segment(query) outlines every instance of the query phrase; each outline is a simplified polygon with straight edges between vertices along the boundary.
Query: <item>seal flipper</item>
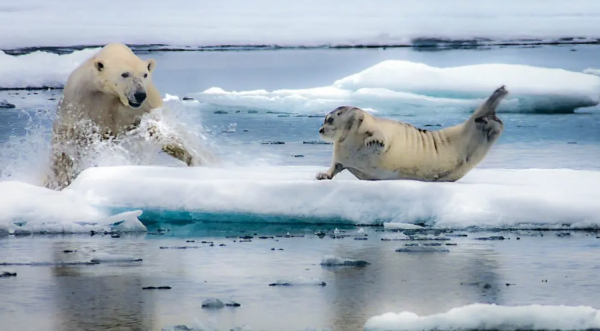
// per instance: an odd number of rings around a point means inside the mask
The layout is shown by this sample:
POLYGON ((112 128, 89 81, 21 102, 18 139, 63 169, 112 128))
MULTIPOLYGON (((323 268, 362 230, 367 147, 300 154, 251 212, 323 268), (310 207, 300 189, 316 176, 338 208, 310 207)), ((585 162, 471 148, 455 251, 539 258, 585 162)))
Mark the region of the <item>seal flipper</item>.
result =
POLYGON ((471 120, 476 121, 483 117, 495 118, 494 119, 501 122, 496 116, 496 109, 501 101, 508 93, 503 84, 500 88, 496 89, 490 97, 481 105, 475 110, 470 119, 471 120))
POLYGON ((491 142, 498 138, 503 129, 503 123, 496 115, 496 109, 501 101, 508 93, 504 85, 495 90, 493 94, 479 107, 477 109, 470 118, 469 122, 474 124, 477 129, 483 131, 487 136, 487 140, 491 142))
POLYGON ((336 175, 345 169, 341 163, 333 163, 329 169, 326 172, 322 173, 318 173, 316 177, 317 180, 330 180, 336 175))

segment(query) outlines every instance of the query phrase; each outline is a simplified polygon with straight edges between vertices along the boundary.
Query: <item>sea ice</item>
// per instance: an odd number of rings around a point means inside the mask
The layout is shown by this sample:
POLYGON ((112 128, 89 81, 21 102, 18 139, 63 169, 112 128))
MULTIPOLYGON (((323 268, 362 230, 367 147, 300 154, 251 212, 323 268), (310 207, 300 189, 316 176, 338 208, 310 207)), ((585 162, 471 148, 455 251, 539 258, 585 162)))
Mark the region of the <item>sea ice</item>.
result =
POLYGON ((451 309, 447 312, 428 316, 420 316, 414 313, 406 311, 397 314, 392 312, 370 318, 364 326, 365 331, 414 331, 437 330, 452 330, 456 331, 479 330, 483 331, 488 330, 532 331, 551 330, 590 330, 600 328, 600 312, 594 308, 581 306, 546 306, 540 305, 518 306, 501 306, 485 304, 474 304, 451 309))
POLYGON ((142 212, 138 210, 129 211, 115 215, 111 215, 89 204, 84 197, 75 192, 64 191, 60 192, 16 181, 0 181, 0 229, 8 230, 19 234, 32 233, 82 233, 94 231, 146 232, 146 228, 138 219, 142 212))
POLYGON ((0 51, 0 88, 40 88, 44 87, 57 88, 62 88, 66 82, 69 75, 73 70, 99 50, 99 48, 92 48, 61 55, 40 51, 18 56, 10 55, 0 51))
MULTIPOLYGON (((87 169, 63 192, 83 200, 83 205, 91 205, 116 211, 131 210, 144 210, 144 214, 158 212, 161 219, 177 218, 184 214, 187 218, 218 222, 227 219, 240 222, 313 222, 379 224, 391 222, 400 223, 418 223, 437 228, 475 228, 567 229, 598 228, 600 224, 600 191, 596 189, 600 184, 600 172, 564 169, 475 169, 457 183, 431 183, 412 181, 359 181, 345 171, 331 181, 316 181, 315 174, 327 167, 297 166, 232 167, 212 168, 206 167, 184 168, 153 166, 125 166, 121 167, 100 167, 87 169)), ((4 205, 0 198, 0 206, 17 217, 26 213, 28 209, 14 209, 20 200, 4 205)), ((34 197, 45 204, 47 198, 43 195, 32 196, 27 199, 27 208, 31 208, 34 197)), ((19 196, 17 191, 10 196, 19 196)), ((62 208, 61 213, 69 213, 62 208)))
POLYGON ((541 112, 545 113, 572 112, 577 108, 597 106, 600 100, 600 77, 586 73, 568 71, 562 69, 537 67, 525 65, 491 63, 445 68, 432 67, 425 64, 399 60, 387 60, 354 74, 335 81, 331 86, 308 89, 290 90, 229 92, 217 87, 211 88, 195 95, 199 100, 219 105, 234 107, 247 107, 272 110, 283 110, 302 113, 307 112, 327 112, 343 104, 350 104, 360 107, 374 107, 384 114, 397 109, 399 103, 409 106, 418 105, 426 106, 431 109, 455 109, 472 110, 500 86, 505 85, 510 93, 506 100, 498 108, 498 112, 541 112))

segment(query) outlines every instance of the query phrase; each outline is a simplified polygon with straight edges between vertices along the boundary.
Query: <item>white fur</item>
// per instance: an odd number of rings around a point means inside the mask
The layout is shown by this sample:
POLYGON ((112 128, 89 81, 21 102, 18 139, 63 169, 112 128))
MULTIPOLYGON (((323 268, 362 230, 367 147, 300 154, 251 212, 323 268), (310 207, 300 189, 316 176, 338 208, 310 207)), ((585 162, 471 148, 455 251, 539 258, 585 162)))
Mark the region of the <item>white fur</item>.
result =
MULTIPOLYGON (((63 96, 59 102, 52 137, 51 173, 45 184, 49 188, 60 189, 68 185, 83 169, 79 162, 84 157, 94 140, 103 139, 107 140, 114 139, 138 127, 142 116, 163 105, 160 93, 152 82, 152 75, 157 63, 151 59, 144 61, 134 54, 126 45, 115 43, 106 46, 72 72, 68 79, 63 91, 63 96)), ((159 137, 160 131, 150 127, 150 134, 162 142, 164 151, 190 165, 198 165, 200 161, 194 159, 177 137, 159 137)))
POLYGON ((495 110, 498 104, 508 93, 503 86, 493 93, 474 113, 467 121, 459 125, 436 131, 422 130, 408 124, 392 120, 377 118, 359 108, 343 106, 336 109, 328 114, 320 131, 321 138, 334 143, 332 164, 328 171, 317 175, 317 179, 331 179, 342 170, 347 169, 359 179, 368 180, 386 180, 405 179, 425 181, 457 181, 482 161, 503 130, 503 123, 495 116, 495 110))

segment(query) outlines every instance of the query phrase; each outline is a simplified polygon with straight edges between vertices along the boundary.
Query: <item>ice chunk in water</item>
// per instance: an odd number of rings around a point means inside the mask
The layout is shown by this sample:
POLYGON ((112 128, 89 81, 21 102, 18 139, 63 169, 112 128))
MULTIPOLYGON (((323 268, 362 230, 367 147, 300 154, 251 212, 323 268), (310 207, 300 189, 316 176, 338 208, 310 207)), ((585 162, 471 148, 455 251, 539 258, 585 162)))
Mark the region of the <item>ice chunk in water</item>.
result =
POLYGON ((321 262, 320 264, 324 266, 365 266, 369 264, 368 262, 362 260, 358 260, 347 258, 338 257, 330 255, 326 255, 328 256, 323 257, 321 262))
POLYGON ((234 301, 229 300, 223 301, 219 299, 215 298, 210 298, 202 302, 202 308, 215 309, 219 309, 225 307, 239 307, 242 306, 238 303, 234 301))
POLYGON ((201 306, 202 308, 219 309, 225 307, 224 303, 220 300, 215 298, 211 298, 204 301, 203 301, 201 306))
POLYGON ((91 260, 91 262, 96 263, 110 263, 133 262, 140 262, 143 260, 140 258, 135 257, 131 256, 114 254, 102 253, 97 253, 91 260))
POLYGON ((310 285, 325 286, 326 284, 325 282, 320 279, 316 278, 307 278, 303 276, 301 276, 291 279, 282 279, 277 281, 277 282, 269 284, 269 286, 293 286, 310 285))
POLYGON ((377 331, 381 330, 392 331, 456 330, 454 331, 479 330, 483 331, 488 330, 534 331, 549 330, 590 330, 600 328, 600 311, 590 307, 580 306, 551 306, 535 305, 510 307, 485 304, 473 304, 452 309, 444 313, 426 316, 421 316, 407 311, 396 314, 391 312, 370 318, 365 325, 365 331, 377 331))
POLYGON ((403 233, 399 233, 392 235, 388 235, 382 236, 381 240, 384 241, 398 241, 411 240, 411 237, 403 233))
POLYGON ((16 271, 10 270, 0 270, 0 278, 16 277, 17 275, 16 271))
POLYGON ((412 246, 408 246, 396 249, 396 252, 413 253, 443 253, 448 252, 450 251, 446 248, 433 246, 411 245, 412 246))
POLYGON ((4 108, 5 109, 11 109, 16 107, 15 105, 10 103, 5 99, 1 100, 0 101, 0 109, 4 108))

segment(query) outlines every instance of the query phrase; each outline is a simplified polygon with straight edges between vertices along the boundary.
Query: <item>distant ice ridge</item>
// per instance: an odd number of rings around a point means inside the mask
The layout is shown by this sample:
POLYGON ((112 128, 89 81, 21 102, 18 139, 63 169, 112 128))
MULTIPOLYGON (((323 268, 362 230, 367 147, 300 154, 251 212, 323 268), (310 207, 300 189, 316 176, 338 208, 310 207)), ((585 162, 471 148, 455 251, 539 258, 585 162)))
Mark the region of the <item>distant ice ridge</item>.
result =
POLYGON ((386 222, 421 224, 438 228, 506 228, 539 229, 570 228, 600 228, 600 172, 564 169, 475 169, 457 183, 429 183, 413 181, 359 181, 345 171, 331 181, 317 181, 314 175, 327 167, 296 166, 268 167, 179 168, 154 166, 126 166, 121 167, 99 167, 85 170, 66 190, 70 194, 77 195, 91 205, 116 211, 133 210, 144 210, 144 215, 153 215, 164 220, 185 218, 219 222, 314 222, 380 224, 386 222))
POLYGON ((597 23, 600 15, 600 6, 596 0, 572 0, 564 7, 564 0, 532 0, 519 2, 495 0, 487 0, 484 7, 478 0, 434 1, 406 0, 379 0, 374 5, 365 7, 362 0, 332 0, 325 2, 314 0, 282 3, 276 0, 257 0, 249 7, 246 0, 232 0, 222 3, 206 0, 189 2, 185 0, 153 1, 147 6, 140 6, 139 3, 105 0, 103 11, 97 12, 93 3, 74 0, 51 2, 36 0, 14 1, 0 13, 0 48, 88 45, 96 45, 116 41, 132 44, 162 44, 183 46, 222 45, 278 45, 285 46, 391 44, 404 44, 419 43, 418 39, 473 40, 478 37, 496 40, 534 39, 557 39, 567 37, 600 38, 600 28, 597 23), (69 25, 56 19, 69 12, 69 25), (125 20, 121 17, 124 12, 137 14, 125 20), (200 20, 197 13, 203 13, 200 20))
POLYGON ((510 93, 506 100, 497 108, 501 112, 540 112, 544 113, 571 112, 578 108, 596 106, 600 101, 600 77, 588 73, 573 72, 561 69, 547 68, 510 64, 483 64, 444 68, 431 67, 425 64, 398 60, 387 60, 357 73, 335 81, 331 86, 294 90, 276 90, 271 92, 263 90, 235 92, 213 87, 196 95, 200 101, 219 105, 238 107, 252 107, 262 109, 296 112, 328 112, 339 106, 348 104, 364 108, 371 107, 385 113, 410 110, 414 107, 426 106, 431 109, 460 110, 473 110, 499 86, 505 85, 510 93))
POLYGON ((427 316, 420 316, 412 312, 388 313, 370 318, 364 326, 365 331, 413 331, 446 330, 460 331, 477 330, 536 331, 549 330, 580 331, 600 328, 600 312, 594 308, 582 306, 546 306, 540 305, 518 306, 502 306, 483 304, 474 304, 456 308, 444 313, 427 316))
POLYGON ((59 192, 20 182, 12 181, 1 181, 0 186, 0 233, 4 233, 8 230, 19 234, 30 233, 83 233, 93 231, 146 232, 146 228, 137 218, 143 213, 139 210, 129 211, 115 215, 111 215, 88 204, 85 198, 74 192, 63 191, 59 192))
POLYGON ((60 55, 46 52, 38 51, 29 54, 17 56, 7 54, 0 50, 0 88, 40 88, 44 87, 57 88, 62 88, 66 82, 70 73, 100 49, 94 48, 74 52, 70 54, 60 55))

